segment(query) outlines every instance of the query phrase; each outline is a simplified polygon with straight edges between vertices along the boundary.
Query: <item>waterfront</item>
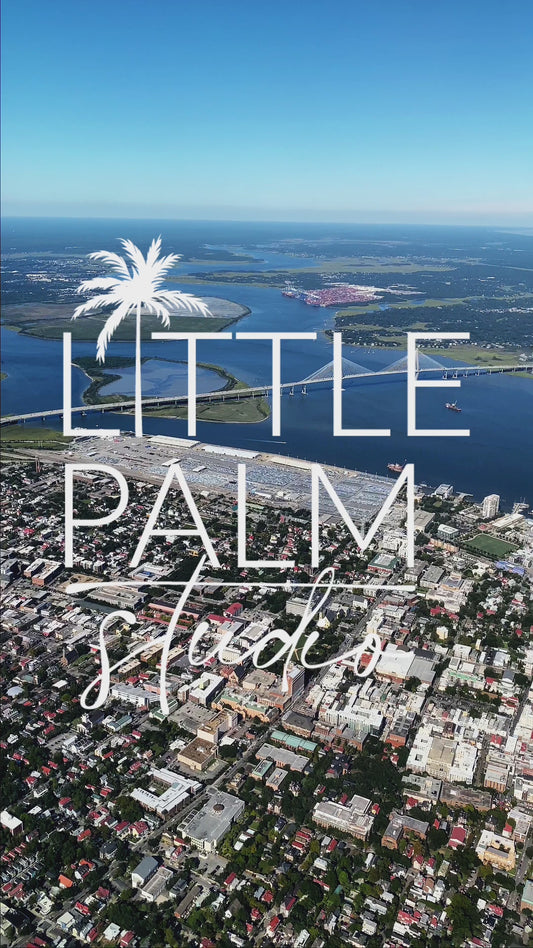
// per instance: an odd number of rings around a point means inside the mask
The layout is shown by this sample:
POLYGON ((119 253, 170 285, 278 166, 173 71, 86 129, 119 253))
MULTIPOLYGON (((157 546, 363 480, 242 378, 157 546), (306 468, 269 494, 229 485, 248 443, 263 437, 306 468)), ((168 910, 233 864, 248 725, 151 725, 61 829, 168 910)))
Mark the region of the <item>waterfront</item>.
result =
MULTIPOLYGON (((504 507, 523 499, 533 504, 533 440, 531 436, 533 413, 533 386, 530 379, 501 375, 463 379, 461 388, 450 393, 441 388, 418 393, 420 426, 471 428, 471 438, 406 438, 406 383, 398 378, 349 382, 344 393, 344 427, 391 427, 391 438, 333 438, 331 390, 325 385, 307 395, 283 396, 281 438, 272 440, 270 420, 251 425, 198 422, 198 436, 204 441, 269 451, 384 474, 388 461, 415 462, 417 480, 435 486, 444 482, 480 497, 493 491, 501 494, 504 507), (443 408, 451 393, 464 410, 457 418, 443 408)), ((282 296, 278 288, 221 283, 197 284, 176 282, 171 285, 193 293, 230 299, 250 308, 251 312, 230 328, 232 332, 288 331, 317 332, 316 342, 283 342, 281 369, 282 382, 302 380, 332 359, 332 346, 324 331, 333 325, 334 309, 315 308, 282 296)), ((62 342, 45 340, 2 328, 2 369, 9 377, 2 382, 2 415, 58 408, 62 403, 62 342)), ((252 386, 271 382, 271 345, 270 341, 199 341, 198 361, 221 366, 237 378, 252 386)), ((178 395, 185 391, 185 366, 168 360, 186 360, 185 342, 146 342, 142 343, 144 394, 178 395)), ((270 267, 308 265, 309 258, 254 249, 254 263, 226 263, 218 268, 251 270, 270 267)), ((78 254, 109 243, 126 226, 95 221, 74 248, 78 254)), ((344 356, 371 369, 382 369, 400 356, 399 351, 345 347, 344 356)), ((145 433, 186 436, 186 421, 145 416, 145 433)), ((108 415, 84 420, 84 424, 132 429, 133 417, 108 415)), ((105 387, 101 394, 131 394, 133 374, 129 369, 117 371, 122 380, 105 387)), ((72 371, 72 404, 80 404, 89 380, 75 365, 72 371)), ((199 369, 198 391, 220 388, 220 378, 209 370, 199 369)), ((132 236, 143 244, 157 225, 131 223, 132 236)), ((177 275, 216 269, 213 263, 182 263, 177 275)), ((109 355, 133 356, 133 343, 111 341, 109 355)), ((73 342, 73 359, 94 355, 93 343, 73 342)), ((17 251, 20 247, 9 234, 6 250, 17 251)), ((236 241, 231 250, 248 252, 243 241, 236 241)), ((55 245, 50 230, 39 239, 55 245)), ((58 243, 66 244, 58 223, 58 243)), ((198 236, 201 226, 188 228, 198 236)), ((222 240, 212 249, 228 247, 222 240)), ((73 236, 74 230, 70 221, 67 236, 73 236)))

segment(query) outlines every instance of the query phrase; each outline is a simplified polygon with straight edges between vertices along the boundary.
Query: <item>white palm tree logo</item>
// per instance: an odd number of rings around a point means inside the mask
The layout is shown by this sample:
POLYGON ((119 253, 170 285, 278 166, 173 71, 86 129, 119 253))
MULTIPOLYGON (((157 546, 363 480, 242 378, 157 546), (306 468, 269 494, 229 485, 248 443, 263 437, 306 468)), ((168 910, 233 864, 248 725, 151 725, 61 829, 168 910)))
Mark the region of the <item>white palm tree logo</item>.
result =
POLYGON ((180 259, 180 255, 172 254, 160 257, 161 236, 152 241, 145 260, 141 251, 130 240, 120 239, 126 256, 104 251, 90 253, 89 259, 107 264, 117 275, 113 277, 98 277, 81 283, 77 289, 78 294, 97 290, 105 291, 75 308, 72 318, 92 314, 105 307, 113 307, 112 312, 99 335, 97 342, 97 360, 104 364, 107 346, 114 332, 126 317, 135 310, 136 316, 135 386, 135 437, 142 437, 141 333, 141 309, 160 318, 166 329, 170 326, 169 312, 183 310, 203 316, 209 316, 210 312, 203 301, 191 294, 164 289, 162 284, 168 272, 180 259))

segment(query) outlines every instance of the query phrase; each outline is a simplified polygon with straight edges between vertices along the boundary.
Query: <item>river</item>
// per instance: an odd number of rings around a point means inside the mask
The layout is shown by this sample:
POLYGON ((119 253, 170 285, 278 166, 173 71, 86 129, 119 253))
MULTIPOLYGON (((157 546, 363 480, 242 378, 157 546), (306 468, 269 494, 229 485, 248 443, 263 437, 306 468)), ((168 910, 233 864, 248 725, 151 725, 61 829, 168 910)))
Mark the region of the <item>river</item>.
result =
MULTIPOLYGON (((391 428, 390 438, 333 437, 331 385, 309 389, 310 395, 283 396, 281 438, 271 438, 270 420, 252 425, 198 423, 198 437, 204 441, 273 452, 384 474, 388 461, 414 462, 417 482, 432 485, 447 483, 478 498, 490 493, 500 493, 504 508, 521 499, 533 505, 533 380, 503 374, 462 379, 459 390, 431 389, 418 392, 418 424, 428 428, 470 428, 470 438, 406 438, 406 383, 404 378, 364 380, 347 384, 344 394, 344 427, 391 428), (463 413, 455 415, 443 407, 449 399, 459 401, 463 413)), ((171 286, 202 295, 226 298, 250 307, 251 313, 229 328, 234 332, 286 331, 317 332, 317 341, 282 343, 281 381, 300 381, 332 359, 332 345, 323 330, 333 325, 334 310, 310 307, 299 301, 283 297, 278 289, 243 285, 175 283, 171 286)), ((62 403, 62 346, 60 341, 43 340, 2 328, 2 370, 9 374, 2 384, 2 415, 58 408, 62 403)), ((221 366, 250 385, 267 384, 271 381, 271 344, 267 341, 230 340, 198 343, 198 361, 221 366)), ((145 395, 185 393, 185 368, 167 360, 186 359, 185 342, 143 342, 145 395)), ((381 369, 397 359, 400 352, 345 347, 344 356, 371 369, 381 369)), ((146 416, 144 432, 186 436, 186 421, 146 416)), ((309 266, 309 258, 254 251, 263 268, 309 266)), ((133 417, 109 415, 83 418, 83 426, 97 425, 133 429, 133 417)), ((89 380, 80 369, 72 367, 72 404, 80 404, 89 380)), ((122 376, 122 381, 106 387, 106 393, 132 394, 133 371, 109 371, 122 376)), ((221 387, 221 379, 215 373, 199 369, 199 392, 221 387)), ((133 343, 111 342, 108 354, 133 356, 133 343)), ((73 360, 82 355, 94 355, 94 344, 73 342, 73 360)), ((183 264, 183 272, 198 273, 215 269, 212 264, 183 264)), ((258 264, 227 264, 222 269, 258 269, 258 264)))

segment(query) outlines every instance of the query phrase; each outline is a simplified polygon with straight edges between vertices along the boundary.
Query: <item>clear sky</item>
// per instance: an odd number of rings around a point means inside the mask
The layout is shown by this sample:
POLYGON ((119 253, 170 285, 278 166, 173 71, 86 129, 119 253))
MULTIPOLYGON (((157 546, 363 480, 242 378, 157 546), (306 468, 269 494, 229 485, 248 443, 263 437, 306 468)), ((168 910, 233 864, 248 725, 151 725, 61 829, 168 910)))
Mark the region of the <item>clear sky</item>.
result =
POLYGON ((533 3, 529 0, 273 0, 151 0, 3 0, 3 197, 5 214, 302 220, 397 221, 533 224, 533 3))

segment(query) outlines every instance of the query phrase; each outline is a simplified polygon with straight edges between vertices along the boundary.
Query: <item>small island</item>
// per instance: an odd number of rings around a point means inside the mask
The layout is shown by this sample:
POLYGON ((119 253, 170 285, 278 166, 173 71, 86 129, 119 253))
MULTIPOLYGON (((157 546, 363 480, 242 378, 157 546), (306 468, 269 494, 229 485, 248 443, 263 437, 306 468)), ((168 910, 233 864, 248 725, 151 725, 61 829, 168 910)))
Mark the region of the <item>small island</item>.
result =
MULTIPOLYGON (((197 406, 197 420, 224 423, 256 423, 264 420, 270 416, 270 406, 266 398, 259 396, 248 398, 233 398, 226 401, 199 402, 197 406)), ((87 376, 91 382, 83 397, 85 403, 92 405, 103 403, 112 403, 121 399, 119 395, 100 395, 101 388, 119 379, 120 375, 106 370, 132 368, 135 359, 121 356, 107 357, 105 367, 90 357, 79 357, 74 362, 87 376)), ((197 367, 217 373, 225 383, 217 392, 226 392, 240 390, 244 392, 249 387, 222 367, 207 363, 199 362, 197 367)), ((161 406, 144 408, 144 413, 151 416, 182 419, 187 417, 187 404, 161 406)), ((165 362, 177 361, 176 364, 185 365, 186 361, 164 359, 165 362)), ((149 357, 144 357, 141 362, 151 361, 149 357)))

